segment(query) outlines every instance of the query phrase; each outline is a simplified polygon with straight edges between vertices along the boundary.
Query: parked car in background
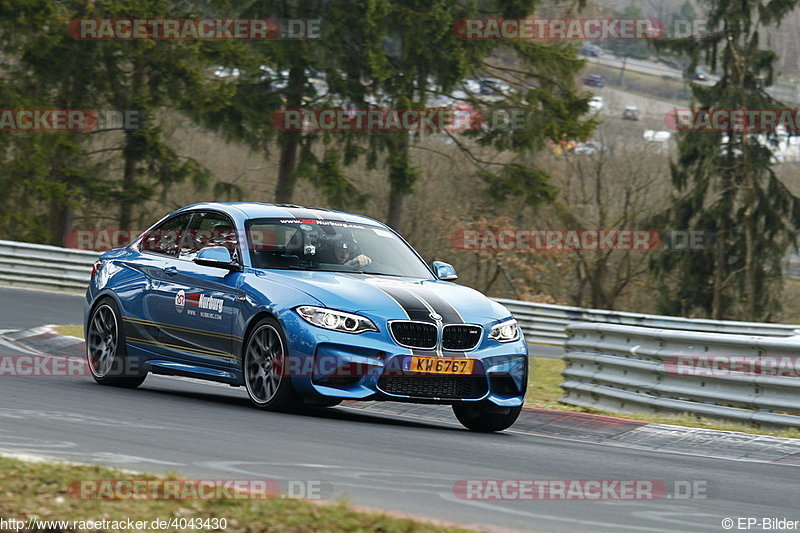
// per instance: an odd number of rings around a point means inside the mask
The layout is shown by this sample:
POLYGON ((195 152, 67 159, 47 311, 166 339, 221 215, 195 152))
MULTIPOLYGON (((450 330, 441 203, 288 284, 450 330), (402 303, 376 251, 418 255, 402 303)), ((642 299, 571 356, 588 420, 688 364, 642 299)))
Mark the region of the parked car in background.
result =
POLYGON ((643 133, 643 139, 650 145, 656 148, 657 151, 662 153, 667 151, 669 146, 669 142, 672 137, 671 132, 663 130, 659 131, 647 129, 643 133))
POLYGON ((602 144, 596 141, 591 140, 586 142, 579 144, 573 148, 572 152, 576 155, 593 155, 599 152, 604 148, 602 144))
POLYGON ((671 138, 672 134, 668 131, 645 130, 643 134, 643 140, 650 142, 667 143, 671 138))
POLYGON ((638 121, 640 117, 640 112, 637 106, 627 106, 623 112, 622 118, 627 120, 631 120, 638 121))
POLYGON ((585 44, 579 49, 579 53, 584 56, 591 57, 599 57, 602 53, 602 49, 596 45, 590 44, 585 44))
POLYGON ((605 79, 603 75, 597 74, 589 74, 583 78, 583 83, 588 86, 597 87, 605 87, 605 79))
POLYGON ((602 96, 593 96, 589 101, 589 107, 591 111, 597 112, 604 108, 604 101, 602 96))
POLYGON ((697 67, 691 77, 692 80, 697 81, 708 81, 708 75, 702 68, 698 67, 697 67))

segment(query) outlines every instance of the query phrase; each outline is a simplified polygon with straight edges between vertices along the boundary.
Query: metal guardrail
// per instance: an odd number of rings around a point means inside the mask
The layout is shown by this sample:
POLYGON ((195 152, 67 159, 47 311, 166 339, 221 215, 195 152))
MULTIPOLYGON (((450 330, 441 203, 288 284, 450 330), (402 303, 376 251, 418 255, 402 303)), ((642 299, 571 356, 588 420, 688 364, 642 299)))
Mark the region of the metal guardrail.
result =
POLYGON ((506 306, 519 323, 529 344, 563 347, 567 337, 566 328, 568 324, 578 322, 591 322, 688 331, 785 337, 800 333, 800 325, 761 323, 733 321, 720 321, 614 311, 529 302, 499 298, 495 300, 506 306))
POLYGON ((99 256, 99 252, 76 250, 37 244, 0 240, 0 283, 15 286, 77 292, 84 292, 89 281, 92 265, 99 256))
POLYGON ((565 394, 561 401, 573 405, 618 412, 685 412, 725 419, 775 426, 800 427, 800 378, 783 375, 769 375, 769 368, 753 371, 748 364, 730 365, 731 356, 749 357, 760 363, 769 357, 782 358, 775 361, 800 361, 800 337, 780 338, 668 330, 608 324, 577 323, 568 325, 563 388, 565 394), (690 366, 681 368, 679 360, 690 366))

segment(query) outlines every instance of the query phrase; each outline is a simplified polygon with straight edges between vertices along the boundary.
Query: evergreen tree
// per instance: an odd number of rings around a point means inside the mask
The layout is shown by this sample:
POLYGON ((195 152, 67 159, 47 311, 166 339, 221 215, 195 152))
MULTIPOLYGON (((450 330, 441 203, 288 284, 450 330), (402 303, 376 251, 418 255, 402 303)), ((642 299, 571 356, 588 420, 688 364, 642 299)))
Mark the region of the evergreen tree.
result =
MULTIPOLYGON (((538 0, 496 1, 476 3, 441 0, 383 0, 384 53, 381 60, 372 62, 372 78, 394 108, 424 108, 430 94, 448 94, 465 79, 486 77, 488 72, 499 72, 508 88, 500 91, 492 101, 475 94, 465 99, 479 115, 485 117, 488 127, 466 133, 463 137, 475 140, 479 145, 520 154, 542 149, 548 139, 586 139, 595 123, 579 119, 588 109, 586 95, 578 94, 574 81, 584 63, 577 58, 576 49, 571 43, 463 39, 453 31, 454 24, 461 19, 478 18, 521 18, 533 16, 538 0), (497 111, 526 118, 524 128, 497 127, 497 111), (499 65, 498 57, 503 57, 508 67, 499 65)), ((461 135, 451 134, 452 138, 476 165, 478 174, 490 185, 489 193, 499 200, 512 196, 521 196, 529 206, 554 200, 555 192, 544 172, 515 160, 499 165, 487 165, 472 154, 468 145, 460 140, 461 135)), ((417 133, 391 132, 371 136, 371 152, 385 150, 387 178, 390 186, 388 224, 397 229, 401 229, 404 200, 412 191, 420 173, 413 166, 410 149, 417 133)))
POLYGON ((6 154, 8 167, 18 171, 16 184, 31 179, 26 192, 49 205, 47 240, 59 246, 72 223, 72 214, 77 206, 93 202, 103 203, 105 212, 116 209, 116 223, 122 228, 133 227, 133 208, 173 185, 189 179, 202 187, 208 179, 208 173, 194 160, 181 157, 165 143, 161 126, 168 118, 163 115, 166 105, 178 107, 206 98, 207 61, 201 43, 192 41, 117 40, 78 40, 66 30, 69 21, 81 18, 193 18, 199 11, 187 4, 177 6, 161 0, 142 0, 97 3, 80 0, 57 2, 46 0, 18 0, 0 10, 2 39, 8 70, 13 73, 15 85, 29 107, 91 110, 97 114, 99 130, 56 133, 27 133, 18 135, 16 150, 6 154), (128 111, 138 118, 136 124, 107 124, 110 113, 128 111), (103 151, 108 161, 119 161, 115 171, 100 167, 92 156, 103 151), (114 140, 98 144, 96 135, 112 135, 114 140), (34 153, 33 161, 24 160, 34 153))
MULTIPOLYGON (((714 239, 703 251, 664 252, 652 263, 656 274, 663 278, 660 307, 663 312, 682 315, 703 314, 717 319, 728 318, 755 320, 770 319, 778 309, 777 297, 782 282, 781 261, 795 240, 800 216, 800 202, 774 174, 772 149, 777 141, 776 130, 758 133, 741 129, 725 131, 683 131, 678 134, 678 158, 672 165, 672 179, 677 192, 668 215, 670 226, 675 229, 712 232, 714 239)), ((655 44, 687 55, 689 59, 686 76, 690 75, 702 59, 721 76, 714 86, 692 84, 695 111, 780 109, 784 107, 765 91, 774 79, 775 52, 760 48, 764 29, 778 23, 799 2, 783 0, 708 0, 707 7, 708 35, 666 41, 655 44)))
POLYGON ((289 35, 261 42, 240 42, 216 51, 219 62, 238 73, 225 83, 230 89, 224 98, 195 107, 192 113, 208 127, 221 132, 230 140, 244 141, 254 149, 269 155, 271 142, 277 143, 278 171, 274 200, 279 203, 293 203, 299 178, 307 179, 324 192, 334 206, 342 208, 361 205, 366 197, 347 180, 343 167, 353 162, 358 154, 352 136, 337 132, 333 134, 286 130, 276 127, 274 119, 289 109, 306 111, 336 107, 362 98, 365 90, 360 78, 370 54, 365 44, 372 41, 364 37, 370 27, 369 11, 371 2, 360 0, 310 0, 302 2, 287 2, 283 0, 245 0, 228 7, 222 12, 228 16, 319 22, 319 34, 304 36, 289 35), (330 145, 320 158, 314 149, 319 143, 330 145))

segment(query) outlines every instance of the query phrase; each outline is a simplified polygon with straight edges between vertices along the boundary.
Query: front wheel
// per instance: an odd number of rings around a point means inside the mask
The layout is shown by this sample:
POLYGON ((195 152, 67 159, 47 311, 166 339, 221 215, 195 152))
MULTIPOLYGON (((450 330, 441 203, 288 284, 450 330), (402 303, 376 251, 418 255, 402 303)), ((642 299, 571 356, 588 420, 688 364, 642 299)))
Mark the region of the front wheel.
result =
POLYGON ((254 326, 245 344, 245 349, 243 359, 243 371, 246 390, 253 405, 261 409, 270 410, 288 410, 302 405, 302 401, 294 390, 291 379, 284 370, 287 355, 285 347, 286 343, 280 326, 274 318, 264 318, 254 326))
POLYGON ((473 403, 454 404, 453 407, 454 414, 461 424, 471 431, 480 432, 496 432, 505 430, 515 423, 521 412, 523 406, 513 407, 500 407, 488 401, 473 403))
POLYGON ((87 356, 87 361, 94 380, 100 384, 128 388, 136 388, 144 382, 146 374, 131 369, 127 355, 125 338, 122 328, 121 314, 118 309, 116 303, 110 298, 106 297, 99 302, 92 312, 88 323, 86 340, 87 356))

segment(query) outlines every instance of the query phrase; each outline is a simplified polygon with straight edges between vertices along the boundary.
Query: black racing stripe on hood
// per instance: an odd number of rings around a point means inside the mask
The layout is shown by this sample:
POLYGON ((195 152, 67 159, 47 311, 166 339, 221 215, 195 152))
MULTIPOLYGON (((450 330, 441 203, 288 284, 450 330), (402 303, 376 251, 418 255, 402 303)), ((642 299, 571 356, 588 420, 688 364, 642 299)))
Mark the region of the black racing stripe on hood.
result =
POLYGON ((374 286, 378 288, 394 299, 404 309, 410 320, 425 322, 436 324, 436 321, 430 316, 430 312, 426 306, 407 289, 395 286, 386 286, 382 284, 375 284, 374 286))
MULTIPOLYGON (((454 307, 445 300, 432 289, 428 287, 420 286, 414 286, 411 290, 419 297, 425 300, 427 304, 433 308, 435 312, 442 316, 443 325, 454 324, 465 324, 464 320, 454 307)), ((466 352, 459 350, 448 350, 442 347, 440 355, 465 358, 467 357, 466 352)))
MULTIPOLYGON (((435 325, 436 323, 430 316, 428 309, 416 298, 405 289, 394 286, 387 286, 383 284, 374 284, 372 285, 386 294, 402 307, 409 320, 431 323, 435 325)), ((412 355, 437 356, 436 348, 429 349, 415 348, 403 348, 411 351, 412 355)))
POLYGON ((429 288, 421 286, 416 286, 410 289, 413 293, 424 300, 437 313, 442 316, 442 322, 445 324, 463 324, 464 320, 453 306, 429 288))

